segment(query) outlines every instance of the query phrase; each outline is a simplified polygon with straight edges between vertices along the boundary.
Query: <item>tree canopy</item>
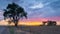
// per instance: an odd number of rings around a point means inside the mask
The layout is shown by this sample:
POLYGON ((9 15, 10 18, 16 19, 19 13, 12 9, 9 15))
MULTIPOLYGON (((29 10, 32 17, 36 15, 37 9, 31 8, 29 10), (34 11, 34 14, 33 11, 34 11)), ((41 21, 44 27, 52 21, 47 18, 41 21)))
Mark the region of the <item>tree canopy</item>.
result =
POLYGON ((7 5, 9 6, 5 7, 7 8, 3 10, 5 11, 3 15, 4 17, 4 19, 11 18, 9 19, 14 18, 10 21, 12 21, 16 24, 14 25, 17 26, 19 19, 24 17, 27 18, 27 12, 26 12, 23 10, 25 9, 20 6, 14 3, 10 4, 7 5))

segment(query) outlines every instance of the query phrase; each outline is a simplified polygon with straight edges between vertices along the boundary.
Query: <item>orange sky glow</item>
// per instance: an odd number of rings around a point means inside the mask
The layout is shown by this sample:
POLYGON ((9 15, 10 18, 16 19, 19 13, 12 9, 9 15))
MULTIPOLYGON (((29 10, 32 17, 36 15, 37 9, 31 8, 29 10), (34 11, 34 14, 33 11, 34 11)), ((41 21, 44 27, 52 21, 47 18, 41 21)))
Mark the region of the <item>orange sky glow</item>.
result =
MULTIPOLYGON (((58 26, 59 24, 60 26, 60 21, 59 17, 53 17, 55 18, 51 17, 53 18, 33 18, 23 19, 19 20, 18 26, 19 25, 24 25, 31 26, 35 26, 42 25, 42 22, 45 21, 51 20, 52 21, 56 21, 58 26)), ((8 22, 4 20, 1 20, 0 23, 0 25, 8 25, 8 22)), ((14 23, 9 24, 12 25, 14 25, 14 23)))

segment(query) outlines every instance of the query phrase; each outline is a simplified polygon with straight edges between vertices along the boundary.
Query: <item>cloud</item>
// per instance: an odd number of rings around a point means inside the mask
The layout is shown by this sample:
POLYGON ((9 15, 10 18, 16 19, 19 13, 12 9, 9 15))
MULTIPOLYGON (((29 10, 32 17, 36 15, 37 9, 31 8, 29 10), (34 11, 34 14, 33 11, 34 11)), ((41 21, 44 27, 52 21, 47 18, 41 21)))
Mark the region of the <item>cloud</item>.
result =
MULTIPOLYGON (((58 1, 58 0, 52 0, 50 1, 50 0, 47 1, 47 0, 45 0, 46 3, 43 2, 40 2, 39 1, 37 2, 37 1, 35 2, 36 3, 29 7, 30 8, 32 9, 42 8, 54 2, 58 1)), ((44 0, 43 0, 44 1, 44 0)))
POLYGON ((29 16, 30 17, 38 17, 36 18, 41 17, 52 17, 50 16, 54 17, 52 16, 57 16, 57 12, 56 11, 52 9, 52 7, 47 6, 41 9, 40 8, 38 9, 31 10, 31 12, 29 16))
POLYGON ((45 6, 41 3, 37 3, 39 4, 35 4, 29 8, 35 9, 39 8, 43 8, 45 6))
MULTIPOLYGON (((35 0, 30 0, 30 1, 29 0, 9 0, 7 1, 5 0, 4 1, 2 0, 2 1, 0 1, 0 9, 6 8, 7 4, 13 1, 13 2, 16 2, 18 4, 21 5, 23 8, 25 8, 26 11, 27 11, 28 14, 28 17, 48 17, 48 16, 60 16, 60 8, 59 8, 60 4, 59 5, 60 1, 58 2, 58 0, 41 0, 41 1, 39 0, 38 1, 35 1, 35 0), (24 3, 21 3, 22 1, 24 1, 24 3), (50 8, 48 8, 49 6, 50 8), (42 1, 42 2, 41 2, 42 1), (56 3, 57 3, 57 4, 56 3)), ((1 13, 1 12, 0 13, 1 13)))
POLYGON ((1 21, 4 17, 3 16, 3 12, 5 11, 0 10, 0 19, 1 21))

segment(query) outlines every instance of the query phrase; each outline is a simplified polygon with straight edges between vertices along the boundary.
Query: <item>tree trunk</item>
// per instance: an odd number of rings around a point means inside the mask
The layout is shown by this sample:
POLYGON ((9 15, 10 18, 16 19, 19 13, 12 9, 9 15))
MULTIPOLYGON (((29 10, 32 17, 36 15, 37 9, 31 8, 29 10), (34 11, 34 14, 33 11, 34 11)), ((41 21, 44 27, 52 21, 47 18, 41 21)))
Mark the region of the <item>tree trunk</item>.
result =
POLYGON ((15 23, 16 28, 18 25, 18 23, 15 23))
POLYGON ((18 21, 17 17, 13 17, 13 21, 14 21, 16 28, 18 25, 18 21))
POLYGON ((15 20, 15 25, 17 28, 18 24, 18 20, 15 20))

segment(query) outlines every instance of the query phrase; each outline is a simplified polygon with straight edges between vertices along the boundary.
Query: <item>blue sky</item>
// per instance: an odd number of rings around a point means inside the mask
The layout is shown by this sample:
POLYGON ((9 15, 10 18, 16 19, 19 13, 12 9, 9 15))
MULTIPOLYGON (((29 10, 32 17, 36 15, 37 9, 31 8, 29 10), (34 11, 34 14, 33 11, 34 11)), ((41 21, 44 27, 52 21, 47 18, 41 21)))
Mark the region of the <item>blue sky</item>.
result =
POLYGON ((41 17, 45 17, 43 18, 48 17, 59 17, 60 15, 60 0, 0 0, 0 19, 3 19, 3 15, 2 17, 3 11, 1 10, 5 9, 8 4, 14 2, 23 7, 28 14, 28 18, 33 18, 37 17, 35 18, 41 17))

